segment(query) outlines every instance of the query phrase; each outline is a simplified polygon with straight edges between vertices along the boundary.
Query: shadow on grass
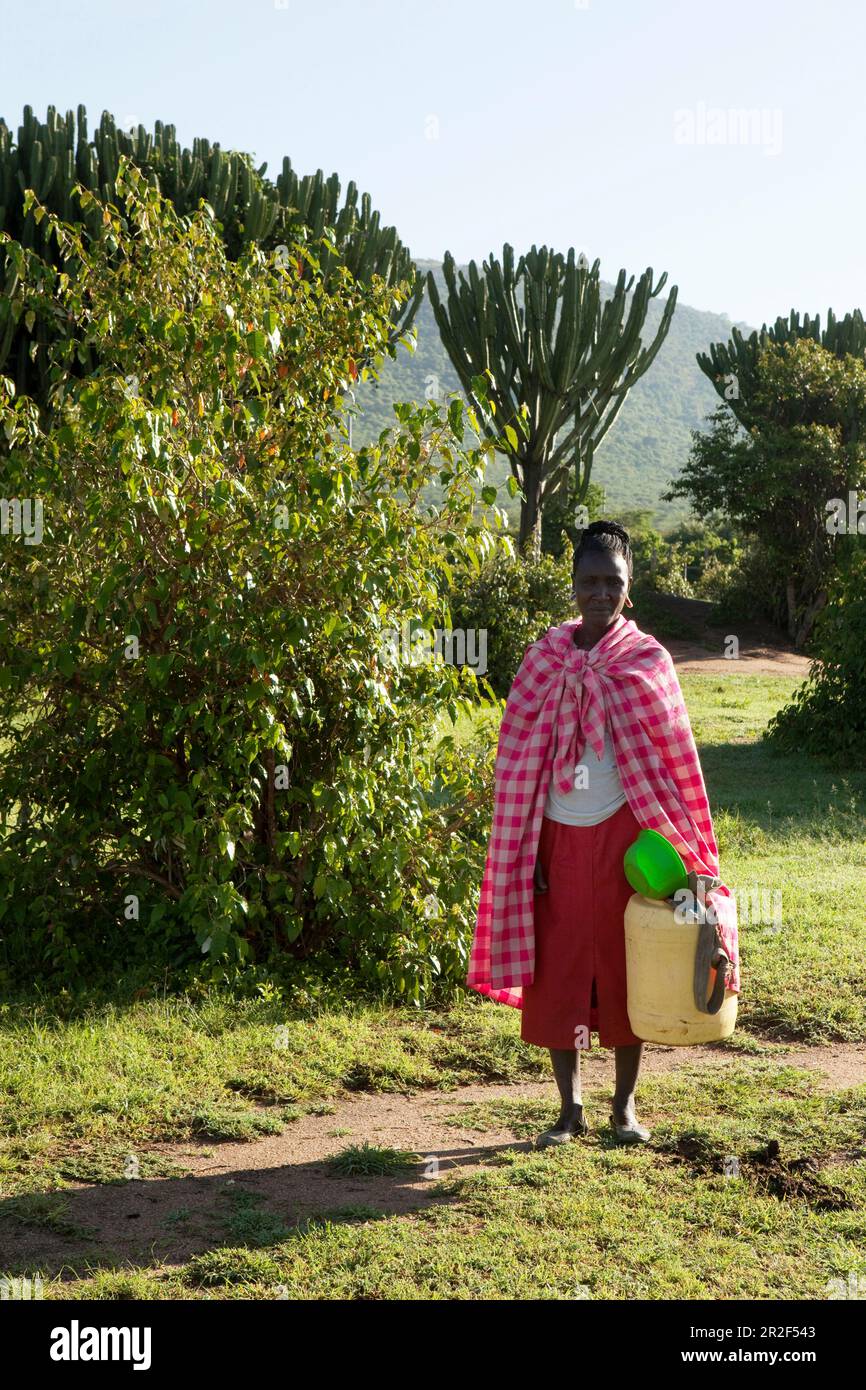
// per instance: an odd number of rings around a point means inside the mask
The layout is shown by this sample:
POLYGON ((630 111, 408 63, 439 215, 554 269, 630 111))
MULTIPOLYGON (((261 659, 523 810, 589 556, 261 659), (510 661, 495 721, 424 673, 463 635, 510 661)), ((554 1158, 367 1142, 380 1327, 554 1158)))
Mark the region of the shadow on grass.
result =
POLYGON ((814 759, 779 753, 766 743, 750 744, 724 743, 699 746, 698 751, 714 815, 721 811, 739 811, 775 837, 790 834, 813 835, 820 839, 826 835, 828 820, 834 819, 861 843, 866 833, 866 772, 814 759))
POLYGON ((456 1203, 458 1196, 436 1191, 436 1179, 457 1168, 480 1164, 509 1149, 531 1149, 530 1141, 441 1148, 434 1154, 419 1155, 415 1162, 389 1174, 343 1175, 328 1160, 233 1171, 231 1176, 201 1173, 166 1179, 136 1180, 18 1196, 0 1201, 0 1276, 17 1277, 36 1274, 71 1282, 99 1271, 183 1264, 226 1247, 265 1250, 304 1235, 316 1224, 365 1222, 456 1203))

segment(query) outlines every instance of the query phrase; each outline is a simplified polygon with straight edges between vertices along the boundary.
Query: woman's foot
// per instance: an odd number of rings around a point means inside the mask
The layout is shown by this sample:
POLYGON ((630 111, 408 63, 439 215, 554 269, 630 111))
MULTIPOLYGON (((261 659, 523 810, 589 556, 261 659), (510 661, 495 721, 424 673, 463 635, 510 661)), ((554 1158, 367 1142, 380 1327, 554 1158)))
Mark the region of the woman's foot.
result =
POLYGON ((588 1132, 588 1125, 584 1117, 582 1104, 575 1103, 562 1112, 555 1126, 538 1137, 534 1146, 539 1149, 558 1144, 567 1143, 579 1136, 584 1135, 588 1132))
POLYGON ((613 1103, 612 1123, 614 1127, 617 1139, 621 1143, 647 1142, 651 1137, 651 1132, 639 1123, 636 1116, 633 1097, 624 1102, 620 1102, 615 1096, 613 1103))

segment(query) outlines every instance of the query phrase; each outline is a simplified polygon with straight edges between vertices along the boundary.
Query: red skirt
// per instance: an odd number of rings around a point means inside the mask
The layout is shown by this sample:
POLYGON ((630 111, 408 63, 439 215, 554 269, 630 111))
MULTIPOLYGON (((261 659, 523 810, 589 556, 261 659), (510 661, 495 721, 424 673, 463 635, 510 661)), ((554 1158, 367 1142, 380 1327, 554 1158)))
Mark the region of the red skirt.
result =
POLYGON ((521 1040, 552 1049, 588 1048, 590 1031, 597 1031, 601 1047, 631 1046, 641 1041, 631 1030, 628 1020, 624 920, 625 909, 633 890, 625 877, 622 861, 626 849, 638 835, 640 827, 627 802, 615 813, 595 826, 572 826, 544 817, 537 852, 549 886, 547 892, 534 894, 535 964, 533 983, 522 988, 521 1040))

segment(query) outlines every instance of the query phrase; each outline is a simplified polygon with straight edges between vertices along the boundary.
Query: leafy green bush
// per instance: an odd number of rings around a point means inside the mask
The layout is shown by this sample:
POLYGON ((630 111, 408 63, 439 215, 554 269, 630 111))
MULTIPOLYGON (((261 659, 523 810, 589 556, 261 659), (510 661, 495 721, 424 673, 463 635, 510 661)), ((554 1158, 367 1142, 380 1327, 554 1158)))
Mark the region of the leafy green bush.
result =
POLYGON ((98 342, 99 369, 81 381, 72 341, 51 348, 52 407, 44 412, 0 377, 0 496, 42 503, 42 543, 11 533, 0 536, 0 720, 11 736, 0 744, 0 918, 7 983, 34 976, 79 981, 100 970, 119 975, 143 962, 215 981, 280 961, 418 1002, 462 983, 486 842, 493 748, 456 749, 446 737, 430 752, 427 737, 443 710, 455 717, 478 692, 474 676, 437 658, 415 666, 394 660, 384 635, 410 617, 428 628, 445 625, 440 593, 452 567, 485 560, 495 543, 484 519, 474 521, 471 479, 483 477, 485 449, 464 451, 437 405, 396 407, 396 430, 355 455, 341 440, 341 406, 361 360, 381 361, 395 292, 381 283, 364 289, 347 274, 326 291, 312 246, 297 244, 285 265, 254 248, 230 262, 209 208, 184 219, 123 160, 116 187, 120 206, 106 205, 100 235, 85 242, 78 227, 50 219, 66 268, 62 274, 7 238, 19 279, 12 312, 68 315, 84 348, 98 342), (438 513, 422 516, 414 501, 427 478, 434 449, 449 483, 438 513))
POLYGON ((506 698, 528 645, 543 635, 547 628, 577 615, 578 611, 571 597, 573 549, 567 539, 560 559, 543 553, 538 560, 520 555, 512 546, 509 551, 497 550, 482 566, 479 573, 465 568, 457 574, 448 594, 454 628, 486 630, 487 680, 498 698, 506 698))
POLYGON ((862 766, 864 742, 866 738, 866 639, 866 561, 859 536, 842 538, 849 543, 840 547, 838 564, 829 585, 827 606, 817 615, 808 650, 813 659, 809 677, 797 689, 791 701, 769 721, 765 737, 784 752, 804 752, 845 759, 847 766, 862 766))
POLYGON ((712 559, 708 564, 700 584, 700 597, 713 600, 712 621, 720 624, 746 622, 759 617, 765 619, 779 627, 780 634, 784 634, 786 626, 786 606, 783 589, 778 585, 778 564, 772 552, 757 537, 741 548, 734 563, 723 565, 712 559))
POLYGON ((680 523, 665 536, 651 525, 651 510, 621 512, 619 518, 629 530, 634 558, 634 581, 638 591, 651 590, 680 597, 706 599, 715 597, 737 575, 741 545, 732 528, 718 516, 706 521, 694 518, 680 523))
POLYGON ((647 509, 621 511, 616 518, 628 529, 633 553, 634 585, 639 593, 651 591, 685 597, 694 597, 693 587, 686 577, 685 568, 690 558, 684 547, 670 537, 663 535, 651 525, 652 512, 647 509))

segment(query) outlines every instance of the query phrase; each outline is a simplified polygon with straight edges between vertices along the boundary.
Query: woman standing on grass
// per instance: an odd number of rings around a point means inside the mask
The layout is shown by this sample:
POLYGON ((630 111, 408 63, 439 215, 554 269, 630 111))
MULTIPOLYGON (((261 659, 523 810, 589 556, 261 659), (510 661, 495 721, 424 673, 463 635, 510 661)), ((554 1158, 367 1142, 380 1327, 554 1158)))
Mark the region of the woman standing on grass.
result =
MULTIPOLYGON (((644 1043, 630 1029, 627 1007, 624 911, 632 892, 623 871, 623 855, 643 827, 656 829, 675 845, 691 875, 718 875, 718 855, 701 768, 679 684, 668 651, 622 616, 633 574, 628 532, 615 522, 597 521, 583 532, 573 560, 573 595, 581 616, 551 629, 527 649, 508 696, 497 750, 494 816, 466 984, 496 1000, 522 1008, 521 1039, 549 1049, 561 1101, 560 1118, 536 1141, 540 1148, 587 1133, 581 1094, 580 1053, 596 1030, 601 1046, 615 1048, 616 1077, 612 1121, 618 1142, 647 1142, 651 1133, 637 1122, 634 1095, 644 1043)), ((727 988, 740 992, 735 901, 723 884, 706 896, 719 924, 714 965, 729 958, 727 988)))

